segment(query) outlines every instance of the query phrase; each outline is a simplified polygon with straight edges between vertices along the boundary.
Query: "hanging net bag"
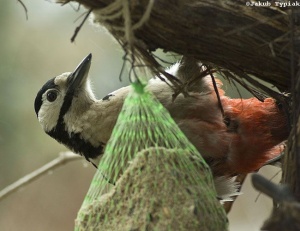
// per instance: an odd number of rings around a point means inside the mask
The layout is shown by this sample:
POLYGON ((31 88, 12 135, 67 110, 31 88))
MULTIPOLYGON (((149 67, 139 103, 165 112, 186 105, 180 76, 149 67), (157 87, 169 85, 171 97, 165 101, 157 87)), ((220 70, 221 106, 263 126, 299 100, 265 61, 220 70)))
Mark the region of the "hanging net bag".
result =
POLYGON ((217 199, 212 176, 208 166, 195 148, 188 140, 171 117, 168 112, 152 94, 140 83, 134 83, 130 92, 124 102, 123 107, 106 148, 103 156, 75 222, 75 231, 83 230, 128 231, 156 230, 161 231, 167 230, 174 231, 178 230, 199 231, 227 231, 227 220, 225 212, 217 199))

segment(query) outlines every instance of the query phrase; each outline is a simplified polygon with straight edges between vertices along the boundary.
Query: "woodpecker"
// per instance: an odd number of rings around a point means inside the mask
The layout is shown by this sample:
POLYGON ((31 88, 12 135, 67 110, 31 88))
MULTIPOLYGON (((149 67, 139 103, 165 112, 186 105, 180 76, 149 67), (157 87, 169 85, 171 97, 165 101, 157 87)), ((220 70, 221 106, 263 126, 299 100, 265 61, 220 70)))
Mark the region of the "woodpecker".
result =
MULTIPOLYGON (((196 85, 188 89, 189 98, 180 93, 173 101, 173 89, 158 78, 151 79, 148 84, 147 89, 152 92, 170 113, 174 120, 190 141, 199 151, 210 166, 214 175, 220 176, 229 175, 234 175, 256 171, 267 161, 280 154, 283 142, 288 136, 287 118, 274 99, 267 98, 263 103, 254 98, 248 99, 232 99, 226 96, 221 87, 222 83, 218 80, 217 84, 224 113, 220 109, 220 105, 213 86, 211 76, 206 76, 199 79, 196 85)), ((98 158, 104 153, 105 145, 109 139, 124 101, 130 90, 130 86, 121 88, 109 94, 100 100, 96 99, 92 91, 88 74, 91 64, 92 55, 90 53, 76 68, 73 72, 64 73, 47 81, 37 94, 34 105, 37 117, 42 127, 46 133, 75 152, 85 157, 88 161, 98 158)), ((198 75, 193 68, 193 73, 185 72, 183 63, 177 63, 166 72, 184 81, 187 79, 187 74, 198 75)))

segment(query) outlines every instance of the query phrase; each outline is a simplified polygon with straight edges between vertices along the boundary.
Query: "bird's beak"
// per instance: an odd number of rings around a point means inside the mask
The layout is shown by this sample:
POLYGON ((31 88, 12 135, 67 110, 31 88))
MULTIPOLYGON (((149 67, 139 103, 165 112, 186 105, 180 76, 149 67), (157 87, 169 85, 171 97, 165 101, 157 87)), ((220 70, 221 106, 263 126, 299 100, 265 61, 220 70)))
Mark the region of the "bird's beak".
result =
POLYGON ((87 79, 89 71, 91 64, 92 55, 91 53, 87 56, 86 56, 76 68, 74 72, 70 74, 70 75, 67 80, 68 82, 69 87, 68 88, 69 91, 74 91, 82 86, 83 86, 87 79))

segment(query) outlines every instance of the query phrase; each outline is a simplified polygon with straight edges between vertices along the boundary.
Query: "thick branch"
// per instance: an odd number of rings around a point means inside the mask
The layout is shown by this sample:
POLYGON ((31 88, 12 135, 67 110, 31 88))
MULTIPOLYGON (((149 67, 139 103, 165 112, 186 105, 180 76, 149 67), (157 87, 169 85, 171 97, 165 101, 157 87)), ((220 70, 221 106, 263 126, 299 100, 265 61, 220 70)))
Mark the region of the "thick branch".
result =
MULTIPOLYGON (((287 13, 279 8, 273 7, 252 7, 246 6, 245 1, 201 0, 175 0, 171 1, 155 0, 149 20, 140 28, 134 31, 134 35, 147 51, 151 51, 161 48, 165 50, 188 56, 192 56, 203 62, 225 68, 235 73, 244 72, 248 74, 252 74, 273 84, 283 90, 288 90, 290 81, 286 81, 290 78, 289 27, 289 18, 287 13)), ((124 26, 124 20, 119 14, 118 17, 105 17, 96 21, 106 26, 115 37, 119 40, 124 39, 124 31, 119 29, 124 26)), ((142 0, 140 1, 131 1, 131 5, 130 12, 133 23, 137 23, 143 16, 149 2, 149 0, 142 0)), ((95 9, 94 14, 97 15, 97 9, 103 9, 113 2, 109 0, 76 0, 87 7, 95 9)))

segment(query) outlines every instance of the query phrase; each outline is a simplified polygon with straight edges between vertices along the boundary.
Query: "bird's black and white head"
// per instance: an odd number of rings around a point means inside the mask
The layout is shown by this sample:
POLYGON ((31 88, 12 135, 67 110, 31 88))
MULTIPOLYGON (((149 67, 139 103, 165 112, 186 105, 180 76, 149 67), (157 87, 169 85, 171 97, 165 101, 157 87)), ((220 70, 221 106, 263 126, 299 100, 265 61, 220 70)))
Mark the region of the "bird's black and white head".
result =
POLYGON ((35 111, 39 121, 42 127, 46 133, 75 152, 85 156, 87 159, 92 158, 96 155, 98 156, 102 151, 103 145, 88 139, 89 135, 83 132, 85 126, 87 126, 84 119, 85 114, 96 100, 90 86, 88 75, 91 63, 92 56, 90 53, 77 67, 74 72, 64 73, 47 81, 37 94, 34 105, 35 111))

